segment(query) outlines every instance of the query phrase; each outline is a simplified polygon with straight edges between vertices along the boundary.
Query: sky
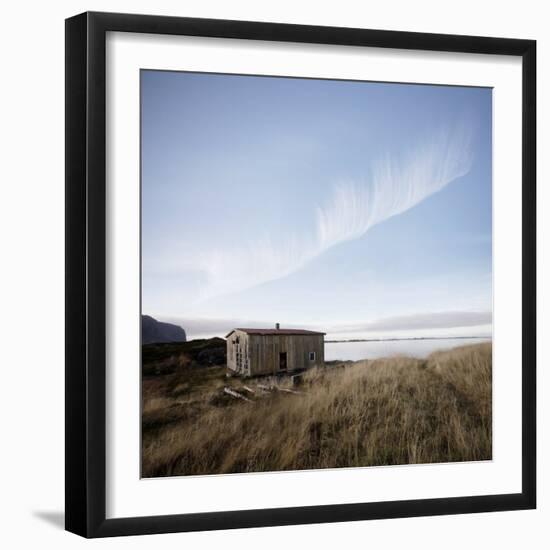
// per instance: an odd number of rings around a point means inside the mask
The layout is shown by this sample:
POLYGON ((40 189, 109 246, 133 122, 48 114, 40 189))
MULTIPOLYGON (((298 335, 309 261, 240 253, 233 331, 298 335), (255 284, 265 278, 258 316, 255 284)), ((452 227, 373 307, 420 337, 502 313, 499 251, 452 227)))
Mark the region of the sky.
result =
POLYGON ((333 338, 491 335, 492 314, 492 89, 478 88, 194 73, 142 70, 141 75, 142 249, 142 313, 184 326, 190 338, 220 335, 237 326, 281 326, 319 329, 333 338))

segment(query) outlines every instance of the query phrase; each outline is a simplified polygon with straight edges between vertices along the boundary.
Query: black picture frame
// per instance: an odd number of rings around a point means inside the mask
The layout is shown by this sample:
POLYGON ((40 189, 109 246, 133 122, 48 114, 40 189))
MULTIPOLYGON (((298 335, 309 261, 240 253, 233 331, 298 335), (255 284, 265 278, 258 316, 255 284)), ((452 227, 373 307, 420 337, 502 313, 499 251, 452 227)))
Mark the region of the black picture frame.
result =
POLYGON ((528 509, 536 507, 536 42, 531 40, 435 34, 172 17, 88 12, 66 19, 66 530, 87 537, 98 537, 300 524, 528 509), (522 277, 522 492, 511 494, 301 507, 106 519, 106 411, 106 174, 105 45, 107 31, 212 37, 339 45, 346 45, 518 56, 522 59, 523 94, 522 147, 522 277))

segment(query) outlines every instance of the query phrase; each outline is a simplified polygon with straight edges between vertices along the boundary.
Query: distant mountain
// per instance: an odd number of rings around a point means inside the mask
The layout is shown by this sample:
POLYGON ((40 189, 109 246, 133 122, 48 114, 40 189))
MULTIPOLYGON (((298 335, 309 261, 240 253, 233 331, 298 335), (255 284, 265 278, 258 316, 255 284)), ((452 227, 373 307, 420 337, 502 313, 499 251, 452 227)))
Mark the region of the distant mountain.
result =
POLYGON ((186 342, 186 334, 183 328, 177 325, 158 321, 152 317, 147 315, 142 315, 142 344, 178 342, 186 342))

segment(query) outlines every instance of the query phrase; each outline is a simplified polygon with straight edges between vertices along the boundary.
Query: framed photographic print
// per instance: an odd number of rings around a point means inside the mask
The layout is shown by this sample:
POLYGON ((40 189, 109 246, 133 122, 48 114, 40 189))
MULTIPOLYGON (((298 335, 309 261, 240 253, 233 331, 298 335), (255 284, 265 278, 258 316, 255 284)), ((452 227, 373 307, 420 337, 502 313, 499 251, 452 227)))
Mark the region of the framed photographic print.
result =
POLYGON ((222 529, 535 508, 535 321, 535 41, 526 40, 87 12, 66 20, 66 529, 86 537, 222 529))

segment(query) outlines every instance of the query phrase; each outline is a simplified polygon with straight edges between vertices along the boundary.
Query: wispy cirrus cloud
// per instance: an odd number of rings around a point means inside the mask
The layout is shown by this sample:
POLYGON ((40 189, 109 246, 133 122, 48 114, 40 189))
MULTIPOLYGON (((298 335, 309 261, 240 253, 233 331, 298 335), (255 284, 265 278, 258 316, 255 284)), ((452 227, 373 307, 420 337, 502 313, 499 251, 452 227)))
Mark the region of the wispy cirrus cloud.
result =
POLYGON ((369 178, 362 180, 345 180, 335 185, 330 196, 323 206, 317 207, 315 223, 309 233, 294 235, 258 236, 234 246, 209 251, 194 259, 194 269, 199 269, 203 274, 205 283, 199 297, 205 299, 236 292, 290 275, 336 245, 362 237, 375 225, 414 207, 458 178, 468 173, 472 163, 471 138, 471 126, 463 123, 450 129, 445 129, 397 156, 387 156, 374 164, 369 178))
POLYGON ((456 128, 451 133, 441 132, 429 141, 418 146, 402 157, 386 157, 375 164, 369 181, 340 183, 335 189, 333 197, 328 206, 318 210, 318 222, 317 231, 320 251, 325 250, 336 244, 361 237, 373 226, 385 220, 408 210, 442 189, 452 181, 464 175, 470 170, 472 159, 470 140, 470 132, 463 128, 456 128))

